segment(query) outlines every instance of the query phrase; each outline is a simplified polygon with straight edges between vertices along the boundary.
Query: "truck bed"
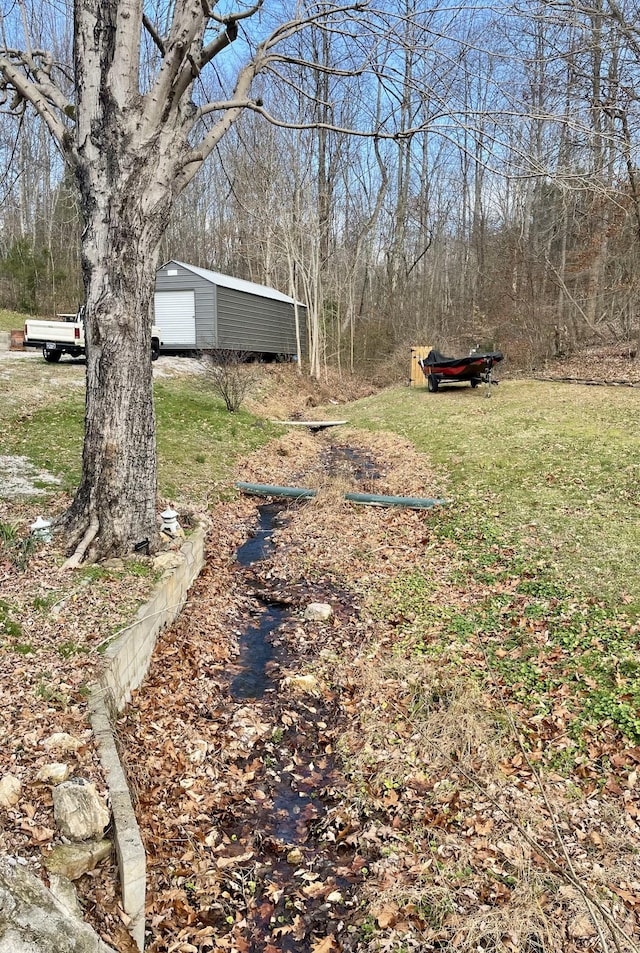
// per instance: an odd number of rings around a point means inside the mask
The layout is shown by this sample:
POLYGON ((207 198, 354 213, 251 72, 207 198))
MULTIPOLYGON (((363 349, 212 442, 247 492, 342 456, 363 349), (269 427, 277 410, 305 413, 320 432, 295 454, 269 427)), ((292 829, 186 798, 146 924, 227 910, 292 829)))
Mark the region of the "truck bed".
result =
MULTIPOLYGON (((58 321, 51 321, 35 319, 28 319, 24 326, 24 346, 42 348, 44 359, 48 362, 57 363, 65 352, 73 358, 81 357, 84 353, 85 343, 84 322, 81 317, 73 321, 73 316, 69 316, 72 320, 58 321)), ((151 353, 152 360, 157 360, 162 342, 160 327, 152 326, 151 353)))
POLYGON ((52 321, 29 319, 25 324, 24 340, 25 346, 36 347, 42 347, 47 343, 65 344, 80 347, 84 347, 84 335, 82 325, 76 322, 52 321))

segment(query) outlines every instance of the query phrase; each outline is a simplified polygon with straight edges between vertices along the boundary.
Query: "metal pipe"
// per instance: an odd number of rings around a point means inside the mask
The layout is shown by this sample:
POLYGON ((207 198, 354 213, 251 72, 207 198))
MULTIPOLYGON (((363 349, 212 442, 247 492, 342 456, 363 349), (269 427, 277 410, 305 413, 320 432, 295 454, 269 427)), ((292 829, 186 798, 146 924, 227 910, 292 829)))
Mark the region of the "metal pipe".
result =
POLYGON ((242 482, 238 482, 234 485, 239 489, 248 494, 266 496, 282 496, 290 498, 312 498, 317 495, 317 491, 310 489, 261 484, 255 484, 242 482))
POLYGON ((429 498, 422 498, 395 496, 390 496, 353 492, 347 492, 344 499, 354 502, 372 505, 389 506, 397 506, 407 508, 430 508, 439 505, 444 505, 447 501, 443 499, 429 498))
MULTIPOLYGON (((397 506, 407 508, 429 508, 440 505, 444 505, 447 501, 443 499, 390 496, 353 492, 348 492, 343 495, 345 500, 352 502, 371 505, 388 506, 397 506)), ((278 496, 290 498, 313 498, 317 496, 317 491, 310 489, 261 484, 256 484, 241 482, 236 482, 236 488, 248 494, 266 496, 278 496)))

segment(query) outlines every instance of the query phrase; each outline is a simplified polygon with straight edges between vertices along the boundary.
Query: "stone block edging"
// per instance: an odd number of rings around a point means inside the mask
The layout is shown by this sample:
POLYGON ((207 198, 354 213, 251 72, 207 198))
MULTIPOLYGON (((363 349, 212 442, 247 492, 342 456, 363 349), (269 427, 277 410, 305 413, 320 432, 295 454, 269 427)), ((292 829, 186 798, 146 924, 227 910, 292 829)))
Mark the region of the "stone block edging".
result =
POLYGON ((114 838, 120 877, 123 908, 130 920, 129 930, 140 950, 144 949, 146 873, 146 857, 125 775, 118 753, 112 721, 131 699, 131 692, 141 685, 147 673, 159 633, 178 616, 186 601, 188 590, 204 566, 205 530, 198 527, 180 549, 180 563, 176 568, 165 571, 145 605, 140 608, 135 619, 108 648, 105 654, 106 662, 98 682, 91 687, 89 703, 90 721, 110 795, 114 838))

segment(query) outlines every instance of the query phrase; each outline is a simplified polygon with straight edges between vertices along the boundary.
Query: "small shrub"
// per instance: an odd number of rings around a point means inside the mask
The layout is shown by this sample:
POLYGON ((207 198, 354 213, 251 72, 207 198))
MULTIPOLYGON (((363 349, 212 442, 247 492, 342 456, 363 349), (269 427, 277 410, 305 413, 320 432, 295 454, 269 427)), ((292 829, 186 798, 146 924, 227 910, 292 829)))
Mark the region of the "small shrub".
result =
POLYGON ((228 412, 235 413, 239 410, 248 392, 254 383, 257 376, 247 362, 247 355, 240 351, 220 349, 215 351, 207 352, 203 357, 210 387, 224 402, 228 412))

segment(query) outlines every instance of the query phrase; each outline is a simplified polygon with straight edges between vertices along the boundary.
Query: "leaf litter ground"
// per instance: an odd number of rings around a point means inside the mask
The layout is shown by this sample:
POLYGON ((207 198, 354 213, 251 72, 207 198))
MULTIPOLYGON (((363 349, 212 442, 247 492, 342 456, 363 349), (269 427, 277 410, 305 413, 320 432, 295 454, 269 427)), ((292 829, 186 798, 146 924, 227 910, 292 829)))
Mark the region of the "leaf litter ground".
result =
MULTIPOLYGON (((0 522, 6 535, 0 546, 0 776, 10 774, 22 783, 21 799, 10 809, 0 808, 0 853, 25 858, 37 871, 57 839, 51 784, 38 780, 39 771, 53 762, 65 762, 71 777, 82 777, 95 783, 101 795, 108 793, 88 720, 87 705, 89 686, 97 679, 102 663, 102 650, 132 618, 153 587, 153 570, 137 561, 121 564, 118 568, 88 567, 71 574, 59 572, 64 557, 56 545, 35 545, 27 535, 6 533, 13 525, 30 525, 37 513, 32 502, 0 501, 0 522), (77 750, 62 750, 51 742, 57 732, 69 735, 77 742, 77 750)), ((130 949, 127 931, 120 918, 117 897, 117 871, 115 858, 97 875, 107 886, 100 891, 108 901, 99 927, 120 951, 130 949)), ((89 912, 93 906, 93 871, 76 884, 89 912)), ((48 501, 48 513, 60 512, 69 502, 67 497, 60 495, 48 501)))
POLYGON ((258 501, 243 499, 214 508, 207 565, 179 622, 161 639, 145 689, 137 694, 118 727, 149 856, 148 949, 332 953, 341 950, 633 950, 639 940, 637 764, 640 760, 631 649, 637 650, 638 629, 621 614, 564 590, 543 570, 494 540, 484 542, 492 573, 451 536, 456 513, 353 508, 342 499, 346 487, 410 495, 446 495, 446 485, 405 442, 395 437, 346 432, 322 437, 289 434, 244 461, 243 480, 320 487, 316 501, 288 507, 274 527, 271 551, 254 566, 239 567, 235 552, 257 527, 258 501), (266 639, 265 685, 241 698, 233 689, 247 666, 243 640, 275 606, 282 617, 266 639), (312 601, 330 602, 335 612, 329 623, 305 622, 303 610, 312 601))
MULTIPOLYGON (((150 853, 149 925, 151 949, 362 950, 512 950, 635 949, 638 943, 637 786, 640 734, 638 683, 638 628, 622 606, 612 607, 573 591, 531 539, 514 546, 476 500, 427 514, 354 508, 342 501, 343 489, 447 496, 447 486, 402 439, 344 432, 340 439, 289 435, 246 459, 238 478, 321 487, 317 501, 290 509, 273 535, 274 549, 252 572, 237 568, 234 552, 256 528, 258 503, 245 499, 214 508, 207 573, 190 598, 189 614, 163 640, 153 678, 121 725, 150 853), (271 638, 267 690, 258 700, 234 698, 233 681, 244 676, 243 635, 274 608, 289 614, 271 638), (312 599, 331 601, 336 613, 329 625, 303 622, 302 609, 312 599)), ((2 547, 0 625, 3 646, 1 770, 20 776, 24 795, 16 808, 0 816, 1 849, 37 861, 55 839, 50 786, 36 782, 37 770, 52 757, 43 744, 53 730, 67 729, 82 741, 70 768, 104 786, 92 741, 86 732, 86 687, 100 663, 99 646, 123 625, 149 590, 153 578, 140 566, 82 571, 63 581, 55 549, 24 553, 19 539, 2 547)), ((116 949, 130 949, 112 864, 78 881, 85 911, 116 949)), ((0 519, 33 521, 33 506, 1 505, 0 519)))

